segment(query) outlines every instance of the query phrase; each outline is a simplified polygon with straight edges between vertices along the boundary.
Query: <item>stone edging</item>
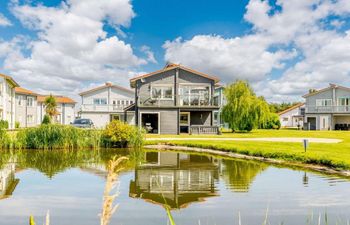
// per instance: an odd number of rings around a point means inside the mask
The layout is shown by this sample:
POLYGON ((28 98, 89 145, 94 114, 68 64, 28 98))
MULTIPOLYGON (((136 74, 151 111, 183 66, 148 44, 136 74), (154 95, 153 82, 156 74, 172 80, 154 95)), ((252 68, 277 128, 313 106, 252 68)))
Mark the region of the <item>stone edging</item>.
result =
POLYGON ((143 148, 152 149, 162 150, 164 151, 169 150, 173 150, 189 152, 200 153, 206 153, 221 156, 233 158, 254 160, 266 162, 274 164, 285 165, 295 166, 308 169, 331 174, 337 174, 343 176, 350 177, 350 170, 339 170, 325 166, 319 165, 301 163, 293 162, 288 161, 262 157, 245 155, 232 152, 218 150, 199 148, 194 147, 178 146, 160 144, 158 145, 147 145, 143 148))

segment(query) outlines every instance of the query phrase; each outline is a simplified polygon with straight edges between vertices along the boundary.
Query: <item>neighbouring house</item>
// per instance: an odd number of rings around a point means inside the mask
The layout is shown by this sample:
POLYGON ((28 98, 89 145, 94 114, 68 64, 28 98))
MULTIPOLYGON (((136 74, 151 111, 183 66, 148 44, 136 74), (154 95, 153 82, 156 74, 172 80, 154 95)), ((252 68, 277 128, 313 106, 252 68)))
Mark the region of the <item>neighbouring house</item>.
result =
POLYGON ((21 87, 15 87, 16 105, 15 120, 18 124, 19 122, 19 127, 32 127, 37 125, 37 96, 39 95, 29 90, 25 89, 21 87))
POLYGON ((135 124, 135 113, 131 111, 125 113, 124 108, 128 107, 134 103, 135 96, 134 91, 127 88, 123 87, 107 82, 105 85, 85 91, 79 94, 81 97, 81 108, 79 113, 81 118, 87 119, 91 119, 96 127, 103 127, 107 125, 110 121, 115 120, 119 120, 126 121, 130 124, 135 124))
POLYGON ((0 74, 0 120, 4 120, 8 121, 9 125, 10 130, 11 129, 15 128, 15 108, 16 110, 15 103, 15 88, 20 86, 19 85, 12 77, 2 74, 0 74))
POLYGON ((135 88, 135 105, 126 109, 126 111, 131 110, 135 110, 136 120, 137 125, 145 128, 148 133, 162 134, 199 133, 219 133, 219 127, 214 124, 214 112, 220 109, 219 105, 214 100, 215 85, 219 82, 219 79, 183 66, 178 64, 168 63, 163 69, 133 78, 130 81, 131 88, 135 88))
POLYGON ((330 84, 329 87, 323 89, 317 90, 312 90, 307 94, 303 96, 306 100, 305 107, 305 129, 312 130, 350 130, 350 88, 334 84, 330 84))
POLYGON ((214 124, 223 128, 228 128, 228 124, 224 122, 222 114, 223 107, 226 105, 226 99, 224 93, 225 88, 223 85, 217 84, 215 90, 213 99, 214 101, 214 105, 218 105, 220 107, 219 110, 215 111, 214 112, 214 124))
MULTIPOLYGON (((76 116, 75 115, 75 108, 76 102, 72 99, 68 97, 62 96, 52 95, 56 99, 57 107, 58 114, 53 118, 53 122, 65 125, 67 125, 73 122, 76 116)), ((37 98, 37 124, 41 124, 42 121, 46 113, 45 110, 45 103, 44 105, 45 99, 50 95, 38 95, 37 98)))
POLYGON ((281 125, 281 127, 286 128, 303 128, 304 124, 305 108, 305 103, 299 103, 283 111, 278 113, 281 125))

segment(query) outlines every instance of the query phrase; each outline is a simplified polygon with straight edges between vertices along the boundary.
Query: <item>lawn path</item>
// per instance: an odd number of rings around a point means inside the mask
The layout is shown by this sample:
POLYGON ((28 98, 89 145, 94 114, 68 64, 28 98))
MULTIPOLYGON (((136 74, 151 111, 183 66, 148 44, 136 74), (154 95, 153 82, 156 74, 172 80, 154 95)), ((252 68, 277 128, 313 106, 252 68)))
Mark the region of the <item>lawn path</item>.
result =
POLYGON ((299 138, 293 137, 288 137, 268 138, 270 137, 263 138, 265 137, 259 138, 217 138, 207 137, 209 138, 201 137, 161 137, 149 138, 149 137, 145 139, 148 141, 172 141, 191 140, 195 140, 216 141, 253 141, 260 142, 258 141, 269 142, 278 142, 299 143, 297 142, 302 143, 304 139, 306 139, 311 143, 339 143, 343 141, 341 139, 321 138, 297 137, 299 138))

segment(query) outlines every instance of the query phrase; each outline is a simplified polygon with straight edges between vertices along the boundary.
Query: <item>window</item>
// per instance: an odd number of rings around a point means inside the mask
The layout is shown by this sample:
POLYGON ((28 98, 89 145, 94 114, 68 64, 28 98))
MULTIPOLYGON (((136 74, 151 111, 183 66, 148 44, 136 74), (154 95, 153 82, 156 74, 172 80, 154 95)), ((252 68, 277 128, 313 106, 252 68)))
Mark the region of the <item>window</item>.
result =
POLYGON ((288 121, 289 120, 288 117, 284 117, 283 120, 284 121, 288 121))
POLYGON ((331 106, 332 104, 332 99, 316 99, 316 106, 331 106))
POLYGON ((27 106, 29 107, 33 107, 34 105, 34 98, 32 97, 27 97, 27 106))
POLYGON ((133 102, 134 101, 130 100, 130 104, 133 104, 133 102))
POLYGON ((27 115, 27 123, 33 123, 34 120, 33 117, 34 119, 33 115, 27 115))
POLYGON ((151 97, 154 99, 160 99, 169 100, 173 99, 173 87, 171 86, 153 86, 152 89, 151 93, 151 97))
POLYGON ((17 96, 17 102, 19 106, 22 106, 23 105, 23 101, 24 99, 22 95, 18 95, 20 96, 17 96))
POLYGON ((349 106, 350 104, 350 97, 340 97, 339 99, 338 97, 338 102, 339 106, 349 106))
POLYGON ((119 101, 121 100, 117 100, 117 105, 120 105, 121 102, 119 101))
POLYGON ((97 98, 93 100, 94 104, 97 105, 107 105, 107 101, 106 98, 97 98))
POLYGON ((180 104, 184 106, 192 106, 209 105, 210 101, 210 88, 209 86, 195 85, 184 85, 179 88, 180 96, 180 104))
POLYGON ((116 101, 114 99, 113 101, 113 105, 116 105, 116 101))

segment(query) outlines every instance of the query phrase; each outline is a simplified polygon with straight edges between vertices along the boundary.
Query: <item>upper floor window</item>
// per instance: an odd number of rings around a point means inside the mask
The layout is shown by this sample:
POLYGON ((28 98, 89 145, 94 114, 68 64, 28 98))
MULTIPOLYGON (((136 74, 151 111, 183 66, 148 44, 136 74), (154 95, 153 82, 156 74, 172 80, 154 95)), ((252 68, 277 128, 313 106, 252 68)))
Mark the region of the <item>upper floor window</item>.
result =
POLYGON ((179 90, 180 94, 180 104, 186 106, 193 106, 198 105, 196 106, 203 105, 209 105, 210 101, 210 88, 209 86, 195 85, 181 85, 179 90))
POLYGON ((95 98, 93 101, 94 105, 107 105, 107 99, 105 98, 95 98))
POLYGON ((338 97, 338 102, 339 106, 349 106, 350 104, 350 97, 340 97, 339 99, 338 97))
POLYGON ((33 107, 34 105, 34 98, 32 97, 27 97, 27 106, 29 107, 33 107))
POLYGON ((332 104, 332 99, 316 99, 316 106, 331 106, 332 104))
POLYGON ((151 97, 154 99, 160 99, 169 100, 173 99, 173 86, 171 85, 167 86, 163 85, 165 86, 152 86, 151 97))
POLYGON ((17 104, 20 106, 24 105, 23 104, 23 100, 24 100, 22 95, 18 95, 17 98, 17 104))

